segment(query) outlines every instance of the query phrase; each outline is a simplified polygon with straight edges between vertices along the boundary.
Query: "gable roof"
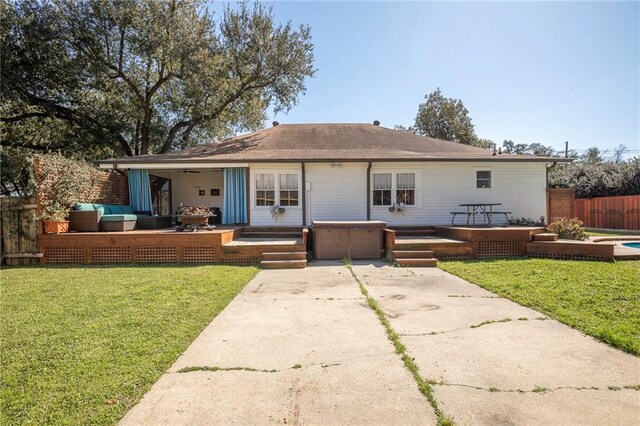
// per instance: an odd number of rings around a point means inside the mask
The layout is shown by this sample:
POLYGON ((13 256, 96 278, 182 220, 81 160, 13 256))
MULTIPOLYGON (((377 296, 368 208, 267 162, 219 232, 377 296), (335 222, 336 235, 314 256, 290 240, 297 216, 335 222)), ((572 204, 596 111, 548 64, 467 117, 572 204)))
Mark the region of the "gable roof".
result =
POLYGON ((100 161, 99 163, 115 163, 126 168, 126 164, 157 163, 265 162, 374 161, 534 161, 550 162, 567 161, 562 158, 504 154, 494 155, 492 151, 467 145, 399 131, 370 124, 281 124, 252 133, 213 143, 164 154, 135 156, 100 161))

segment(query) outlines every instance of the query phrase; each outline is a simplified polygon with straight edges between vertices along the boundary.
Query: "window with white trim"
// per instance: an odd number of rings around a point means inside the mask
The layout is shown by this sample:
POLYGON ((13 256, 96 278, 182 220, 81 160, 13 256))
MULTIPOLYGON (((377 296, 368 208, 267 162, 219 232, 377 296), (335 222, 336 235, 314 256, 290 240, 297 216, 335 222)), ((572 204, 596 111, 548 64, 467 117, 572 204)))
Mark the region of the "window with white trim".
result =
POLYGON ((279 192, 280 206, 298 206, 299 201, 298 180, 298 174, 279 174, 279 192))
POLYGON ((275 204, 275 174, 256 174, 256 206, 271 206, 275 204))
POLYGON ((406 205, 415 205, 415 173, 396 173, 396 203, 402 203, 406 205))
POLYGON ((391 206, 392 202, 391 203, 392 197, 391 198, 392 191, 392 173, 373 173, 373 206, 391 206))
POLYGON ((479 189, 491 189, 492 187, 492 172, 490 171, 476 171, 476 188, 479 189))

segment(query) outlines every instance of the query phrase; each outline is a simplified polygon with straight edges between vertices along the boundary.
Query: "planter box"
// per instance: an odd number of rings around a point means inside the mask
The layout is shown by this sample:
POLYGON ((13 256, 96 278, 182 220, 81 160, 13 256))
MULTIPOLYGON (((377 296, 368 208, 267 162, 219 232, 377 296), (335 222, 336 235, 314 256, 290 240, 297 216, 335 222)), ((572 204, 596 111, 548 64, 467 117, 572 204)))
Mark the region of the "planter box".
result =
POLYGON ((69 232, 69 221, 44 221, 44 232, 48 234, 52 234, 65 233, 69 232))

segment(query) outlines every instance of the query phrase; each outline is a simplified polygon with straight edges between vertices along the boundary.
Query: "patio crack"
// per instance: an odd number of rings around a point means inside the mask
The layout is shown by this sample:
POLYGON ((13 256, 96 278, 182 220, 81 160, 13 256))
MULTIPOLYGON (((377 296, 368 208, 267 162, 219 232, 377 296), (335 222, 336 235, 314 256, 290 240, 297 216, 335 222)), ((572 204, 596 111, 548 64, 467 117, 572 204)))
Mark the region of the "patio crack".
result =
POLYGON ((600 387, 592 386, 588 387, 588 386, 579 387, 573 386, 560 386, 552 388, 537 385, 532 389, 525 390, 521 389, 503 389, 495 387, 486 387, 457 383, 451 383, 443 381, 426 380, 431 386, 439 386, 462 387, 485 391, 492 393, 518 393, 522 394, 531 393, 542 394, 554 392, 561 390, 575 390, 580 391, 584 390, 601 391, 610 391, 631 390, 640 391, 640 384, 632 385, 624 385, 618 386, 612 385, 600 387))
POLYGON ((432 386, 426 381, 421 376, 417 365, 407 352, 406 348, 400 339, 398 334, 392 327, 384 312, 373 297, 369 295, 368 291, 353 269, 349 259, 344 259, 343 262, 346 268, 347 268, 358 285, 369 306, 375 313, 385 330, 387 337, 394 346, 396 354, 399 355, 404 364, 405 368, 410 372, 416 383, 419 391, 424 395, 432 408, 437 418, 438 426, 453 426, 455 423, 453 418, 444 414, 440 408, 434 394, 432 386))
POLYGON ((221 371, 239 371, 261 373, 275 373, 318 366, 324 369, 342 365, 347 363, 365 358, 387 356, 393 353, 391 352, 385 352, 387 353, 375 354, 370 354, 353 357, 335 361, 325 362, 315 362, 307 364, 296 364, 290 367, 277 369, 261 369, 250 367, 239 367, 201 366, 192 366, 184 367, 174 372, 177 373, 186 373, 198 371, 218 372, 221 371))
MULTIPOLYGON (((450 333, 462 330, 469 329, 474 329, 488 325, 516 321, 511 318, 504 318, 499 320, 490 320, 484 321, 480 323, 448 330, 442 331, 434 331, 422 333, 402 333, 398 335, 403 336, 410 337, 427 336, 436 335, 450 333)), ((544 317, 529 318, 525 317, 521 317, 516 320, 521 321, 537 320, 542 321, 549 319, 544 317)))

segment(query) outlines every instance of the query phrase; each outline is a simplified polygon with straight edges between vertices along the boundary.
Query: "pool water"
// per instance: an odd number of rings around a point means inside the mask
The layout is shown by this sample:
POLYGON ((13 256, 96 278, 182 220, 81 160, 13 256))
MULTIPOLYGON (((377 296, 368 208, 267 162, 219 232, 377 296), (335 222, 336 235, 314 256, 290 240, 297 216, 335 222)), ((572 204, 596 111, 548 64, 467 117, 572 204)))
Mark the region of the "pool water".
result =
POLYGON ((623 243, 623 247, 624 246, 632 248, 640 249, 640 242, 630 242, 628 243, 623 243))

